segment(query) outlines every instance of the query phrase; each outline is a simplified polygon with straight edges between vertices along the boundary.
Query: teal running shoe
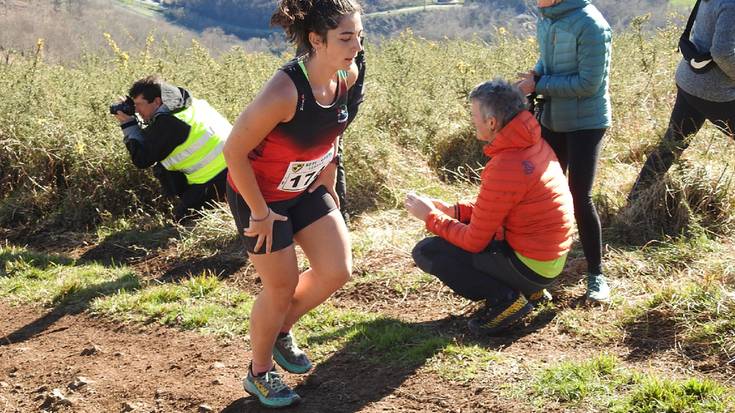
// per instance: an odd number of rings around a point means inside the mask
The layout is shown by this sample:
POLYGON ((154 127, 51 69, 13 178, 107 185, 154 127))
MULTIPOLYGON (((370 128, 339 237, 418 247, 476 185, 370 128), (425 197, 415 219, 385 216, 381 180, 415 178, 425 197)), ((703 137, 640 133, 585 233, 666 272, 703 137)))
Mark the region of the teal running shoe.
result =
POLYGON ((610 288, 605 278, 602 274, 593 274, 589 273, 587 277, 587 288, 586 297, 588 301, 600 303, 610 303, 610 288))
POLYGON ((265 407, 276 408, 289 406, 297 403, 301 400, 300 396, 284 383, 282 377, 274 368, 270 371, 258 376, 253 375, 252 368, 249 368, 247 377, 243 379, 243 386, 245 391, 251 395, 258 398, 259 402, 265 407))
POLYGON ((290 332, 284 335, 279 335, 273 348, 273 353, 274 359, 278 365, 288 372, 295 374, 303 374, 307 372, 312 368, 312 364, 304 351, 299 348, 292 334, 290 332))

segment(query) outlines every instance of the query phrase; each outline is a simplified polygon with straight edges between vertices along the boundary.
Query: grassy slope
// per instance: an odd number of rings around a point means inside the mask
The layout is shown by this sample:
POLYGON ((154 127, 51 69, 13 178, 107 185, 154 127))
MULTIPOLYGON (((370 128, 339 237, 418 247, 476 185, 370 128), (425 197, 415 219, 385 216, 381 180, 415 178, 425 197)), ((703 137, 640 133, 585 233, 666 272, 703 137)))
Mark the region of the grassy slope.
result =
MULTIPOLYGON (((318 362, 346 347, 370 360, 423 366, 421 374, 453 384, 473 383, 478 385, 511 376, 525 386, 524 395, 507 388, 507 395, 542 409, 549 404, 572 410, 656 411, 655 405, 679 406, 672 411, 727 411, 732 402, 722 387, 729 371, 725 364, 735 354, 732 248, 734 197, 731 187, 733 146, 710 127, 701 132, 682 162, 673 169, 666 194, 651 193, 651 204, 627 209, 624 198, 647 151, 665 127, 673 96, 672 71, 678 57, 672 49, 678 28, 663 30, 647 37, 637 30, 644 20, 616 37, 612 79, 615 124, 608 134, 595 193, 604 221, 607 269, 616 292, 613 306, 604 310, 575 306, 582 291, 583 258, 578 248, 573 251, 553 305, 539 309, 533 317, 551 351, 529 348, 524 356, 465 336, 461 318, 445 330, 441 320, 466 304, 411 267, 409 250, 425 233, 399 208, 406 191, 415 190, 452 200, 473 194, 472 186, 462 181, 441 184, 436 175, 470 177, 479 160, 463 97, 475 83, 492 76, 509 76, 533 64, 534 40, 499 36, 494 45, 465 41, 428 42, 407 34, 370 50, 369 98, 347 136, 347 165, 356 219, 353 230, 356 277, 330 302, 305 318, 297 331, 318 362), (585 342, 585 350, 602 354, 593 364, 579 359, 571 342, 585 342), (608 396, 617 393, 626 396, 615 401, 608 396), (681 219, 671 228, 672 214, 681 219)), ((7 225, 31 230, 87 225, 96 232, 89 241, 99 250, 120 246, 132 256, 115 257, 123 263, 164 255, 195 272, 178 282, 162 282, 160 265, 132 267, 80 260, 77 254, 52 256, 6 245, 0 252, 0 294, 6 302, 68 306, 134 322, 148 321, 230 337, 246 335, 247 311, 257 290, 242 271, 224 281, 216 277, 225 266, 203 271, 187 264, 232 254, 233 228, 226 208, 207 215, 194 228, 176 228, 167 222, 150 175, 131 169, 114 124, 103 111, 108 101, 132 79, 154 70, 187 87, 233 119, 283 59, 234 51, 215 60, 199 44, 183 51, 151 40, 143 51, 121 51, 111 39, 109 54, 90 55, 72 68, 46 64, 39 53, 34 59, 14 56, 11 64, 0 65, 0 89, 10 91, 0 104, 2 116, 13 121, 0 127, 0 144, 11 149, 0 154, 1 168, 12 172, 1 179, 0 219, 7 225)))

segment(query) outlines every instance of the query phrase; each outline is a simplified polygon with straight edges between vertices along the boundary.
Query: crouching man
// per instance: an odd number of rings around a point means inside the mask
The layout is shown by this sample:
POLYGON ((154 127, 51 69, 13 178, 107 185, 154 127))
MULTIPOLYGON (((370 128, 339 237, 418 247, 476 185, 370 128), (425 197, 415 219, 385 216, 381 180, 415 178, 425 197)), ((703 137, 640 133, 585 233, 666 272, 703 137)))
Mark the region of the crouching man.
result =
POLYGON ((204 100, 193 98, 187 90, 165 83, 155 76, 149 76, 135 82, 129 90, 127 99, 111 106, 110 111, 120 123, 124 136, 124 142, 134 164, 139 168, 153 167, 153 173, 160 182, 165 195, 178 196, 179 200, 174 211, 175 219, 180 220, 216 200, 224 200, 227 171, 222 149, 232 127, 230 123, 204 100), (136 114, 142 119, 143 125, 139 124, 136 114))
POLYGON ((493 80, 478 85, 470 94, 472 117, 478 139, 487 143, 483 150, 490 159, 481 175, 480 190, 475 202, 460 202, 455 205, 411 193, 407 195, 405 206, 410 214, 425 222, 427 230, 437 235, 420 241, 413 250, 413 257, 418 267, 437 277, 457 294, 474 301, 485 300, 485 308, 468 322, 472 332, 493 335, 504 331, 520 320, 533 309, 533 302, 549 297, 545 287, 549 286, 563 269, 570 246, 574 220, 572 199, 565 176, 551 147, 541 138, 540 127, 533 115, 526 110, 526 99, 518 88, 502 80, 493 80))

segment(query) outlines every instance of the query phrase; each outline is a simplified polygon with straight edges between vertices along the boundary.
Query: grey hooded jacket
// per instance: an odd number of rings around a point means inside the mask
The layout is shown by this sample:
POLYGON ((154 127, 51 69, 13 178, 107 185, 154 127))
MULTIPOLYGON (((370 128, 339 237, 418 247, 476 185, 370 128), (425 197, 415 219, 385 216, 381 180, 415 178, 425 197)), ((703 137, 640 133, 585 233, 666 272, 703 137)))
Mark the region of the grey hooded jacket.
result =
POLYGON ((702 99, 714 102, 726 102, 735 101, 735 0, 703 0, 700 5, 690 39, 697 47, 700 52, 709 52, 717 66, 705 73, 697 74, 690 67, 688 62, 681 60, 676 72, 676 84, 686 92, 702 99))

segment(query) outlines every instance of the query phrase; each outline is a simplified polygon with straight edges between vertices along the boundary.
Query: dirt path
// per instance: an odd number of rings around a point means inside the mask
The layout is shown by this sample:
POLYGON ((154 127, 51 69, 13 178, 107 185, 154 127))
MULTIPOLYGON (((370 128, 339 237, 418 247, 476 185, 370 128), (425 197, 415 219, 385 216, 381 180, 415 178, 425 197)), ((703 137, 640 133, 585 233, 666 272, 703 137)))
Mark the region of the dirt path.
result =
MULTIPOLYGON (((734 372, 695 367, 670 340, 660 340, 661 327, 654 322, 643 325, 645 331, 635 335, 641 343, 620 338, 604 345, 580 335, 563 333, 556 317, 563 308, 572 307, 582 293, 574 279, 563 280, 567 287, 554 292, 559 310, 538 314, 523 330, 503 337, 479 339, 468 335, 465 315, 460 315, 462 303, 437 281, 426 283, 416 290, 398 291, 381 278, 351 284, 337 292, 329 302, 336 307, 378 313, 406 325, 433 332, 466 345, 476 345, 497 352, 498 360, 482 367, 485 372, 467 383, 445 380, 431 368, 430 358, 406 364, 380 364, 360 352, 358 343, 348 342, 319 362, 309 375, 285 377, 305 399, 295 412, 522 412, 534 410, 519 400, 510 400, 503 389, 528 378, 531 371, 557 362, 590 360, 603 352, 617 356, 628 367, 657 373, 666 377, 687 377, 707 369, 709 375, 726 380, 734 372)), ((225 340, 152 324, 124 325, 67 307, 52 309, 29 306, 13 306, 0 302, 0 412, 68 411, 79 412, 266 412, 241 389, 241 378, 246 371, 249 353, 245 339, 225 340)), ((62 240, 44 239, 57 248, 34 247, 49 252, 64 253, 81 261, 120 262, 133 266, 142 278, 170 281, 178 280, 194 269, 217 268, 227 283, 255 295, 259 287, 253 272, 236 254, 183 262, 166 246, 132 254, 130 248, 82 242, 74 237, 62 240)), ((386 260, 406 271, 415 271, 407 257, 391 256, 386 260)), ((384 265, 365 261, 357 263, 357 277, 374 265, 384 265)), ((590 320, 607 316, 604 309, 590 308, 590 320)), ((547 406, 547 411, 563 411, 563 407, 547 406)))
MULTIPOLYGON (((248 354, 243 343, 227 344, 206 336, 155 326, 127 326, 82 314, 73 314, 0 304, 0 311, 5 314, 0 323, 0 412, 59 411, 94 412, 182 412, 193 411, 254 412, 261 410, 252 398, 245 398, 240 383, 248 354)), ((306 412, 387 411, 510 411, 498 403, 497 396, 479 387, 470 388, 452 387, 424 374, 416 374, 417 365, 375 370, 359 362, 359 356, 346 351, 331 357, 303 380, 293 376, 287 378, 306 399, 297 410, 306 412)))
MULTIPOLYGON (((59 411, 90 412, 197 412, 202 411, 247 412, 265 411, 242 391, 240 381, 249 356, 244 343, 238 340, 231 344, 209 337, 153 325, 143 326, 128 326, 83 314, 67 314, 58 310, 49 312, 39 308, 13 307, 0 303, 0 311, 6 315, 0 322, 0 412, 59 411), (62 394, 64 398, 55 397, 53 393, 62 394)), ((513 380, 527 359, 545 358, 543 348, 549 344, 541 333, 533 333, 517 339, 502 339, 490 345, 505 349, 513 361, 508 367, 500 370, 487 382, 464 386, 448 383, 423 369, 423 365, 381 366, 367 363, 347 346, 321 363, 307 377, 286 377, 305 398, 298 412, 342 412, 427 411, 446 412, 517 411, 518 405, 509 406, 499 393, 499 385, 513 380)), ((463 323, 450 317, 433 323, 435 328, 452 331, 463 323)), ((580 347, 569 341, 570 351, 580 347)), ((578 351, 579 357, 587 351, 578 351)), ((555 352, 554 358, 563 356, 555 352)))
POLYGON ((239 377, 243 368, 244 344, 227 346, 209 337, 152 326, 124 326, 82 314, 66 314, 57 311, 47 312, 40 309, 12 307, 0 303, 0 311, 6 315, 0 322, 0 411, 19 412, 37 411, 43 406, 64 411, 90 412, 147 411, 198 411, 203 403, 218 411, 236 401, 242 394, 239 377), (64 407, 65 402, 54 402, 50 394, 57 388, 68 398, 70 406, 64 407), (82 376, 90 382, 73 391, 74 383, 82 376))

